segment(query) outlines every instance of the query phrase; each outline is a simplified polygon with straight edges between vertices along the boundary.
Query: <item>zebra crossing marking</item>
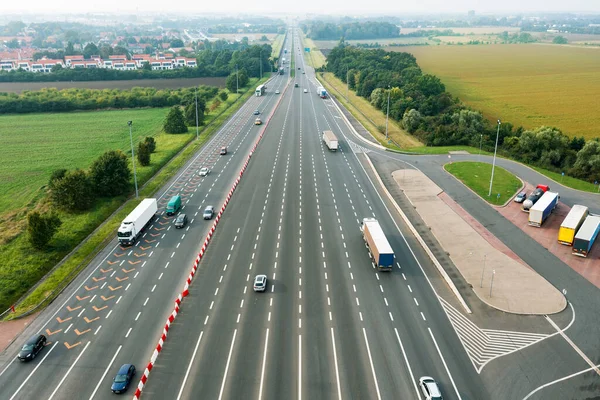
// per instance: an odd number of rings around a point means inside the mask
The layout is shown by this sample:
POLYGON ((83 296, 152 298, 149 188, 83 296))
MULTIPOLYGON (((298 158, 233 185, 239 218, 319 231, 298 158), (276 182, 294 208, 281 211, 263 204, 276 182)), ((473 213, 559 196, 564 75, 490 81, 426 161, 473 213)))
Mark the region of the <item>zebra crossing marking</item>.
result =
POLYGON ((487 329, 481 329, 468 319, 445 300, 438 296, 442 305, 452 324, 465 350, 478 374, 480 373, 485 365, 495 359, 513 353, 547 338, 555 334, 543 334, 524 332, 487 329))

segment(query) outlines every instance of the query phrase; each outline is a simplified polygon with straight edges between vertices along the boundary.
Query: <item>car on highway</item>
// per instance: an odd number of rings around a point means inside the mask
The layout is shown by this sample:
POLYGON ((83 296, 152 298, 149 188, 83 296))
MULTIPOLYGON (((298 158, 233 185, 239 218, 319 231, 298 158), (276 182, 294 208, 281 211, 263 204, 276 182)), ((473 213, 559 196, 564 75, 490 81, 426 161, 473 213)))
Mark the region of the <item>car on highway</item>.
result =
POLYGON ((206 220, 211 220, 214 214, 214 206, 209 205, 209 206, 206 207, 203 213, 203 218, 206 220))
POLYGON ((280 94, 280 91, 278 90, 275 91, 276 94, 280 94))
POLYGON ((267 276, 262 274, 261 275, 257 275, 254 280, 254 286, 253 284, 254 291, 260 291, 262 292, 266 290, 267 282, 267 276))
POLYGON ((37 355, 44 347, 47 339, 44 335, 40 334, 41 335, 35 335, 25 342, 18 354, 17 358, 21 361, 28 361, 34 359, 37 355))
POLYGON ((135 366, 131 364, 125 364, 121 366, 116 375, 111 386, 112 393, 122 393, 126 391, 134 376, 136 371, 135 366))
POLYGON ((306 89, 304 89, 304 93, 308 93, 308 90, 306 89))
POLYGON ((227 148, 228 147, 224 146, 222 148, 221 146, 220 153, 218 154, 222 155, 226 155, 227 153, 227 148))
POLYGON ((295 87, 298 87, 298 83, 295 83, 295 87))
POLYGON ((305 71, 303 71, 302 74, 305 74, 305 71))
POLYGON ((253 114, 254 115, 259 115, 260 113, 260 111, 259 110, 255 110, 253 114))
POLYGON ((208 168, 206 167, 202 167, 199 172, 199 175, 202 176, 207 176, 209 173, 210 172, 208 168))
POLYGON ((439 389, 438 385, 432 377, 424 376, 419 379, 419 385, 424 396, 426 400, 443 400, 440 389, 439 389))
POLYGON ((175 221, 175 227, 178 228, 182 228, 186 226, 188 221, 188 218, 186 214, 185 214, 182 213, 178 215, 175 221))
POLYGON ((522 191, 515 196, 514 201, 514 202, 521 203, 526 199, 527 195, 528 194, 524 191, 522 191))
POLYGON ((302 67, 298 67, 298 70, 302 69, 300 68, 302 67))
POLYGON ((260 125, 262 124, 262 120, 260 118, 256 118, 255 123, 255 125, 260 125))

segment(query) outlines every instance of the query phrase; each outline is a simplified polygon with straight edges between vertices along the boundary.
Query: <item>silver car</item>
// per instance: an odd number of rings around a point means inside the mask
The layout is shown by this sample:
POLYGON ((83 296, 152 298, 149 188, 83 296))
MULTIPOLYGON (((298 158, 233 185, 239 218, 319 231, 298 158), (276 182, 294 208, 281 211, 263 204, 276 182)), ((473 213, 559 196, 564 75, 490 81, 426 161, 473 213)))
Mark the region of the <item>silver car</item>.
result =
POLYGON ((207 206, 204 211, 203 214, 203 218, 206 220, 211 220, 214 214, 214 206, 207 206))
POLYGON ((426 400, 443 400, 440 389, 439 389, 438 385, 432 377, 424 376, 419 379, 419 385, 424 396, 426 400))
POLYGON ((204 176, 203 177, 208 175, 209 173, 209 169, 206 167, 204 167, 200 169, 199 174, 200 176, 204 176))
POLYGON ((254 280, 254 286, 253 284, 254 291, 259 291, 263 292, 266 290, 267 282, 267 276, 265 275, 257 275, 254 280))

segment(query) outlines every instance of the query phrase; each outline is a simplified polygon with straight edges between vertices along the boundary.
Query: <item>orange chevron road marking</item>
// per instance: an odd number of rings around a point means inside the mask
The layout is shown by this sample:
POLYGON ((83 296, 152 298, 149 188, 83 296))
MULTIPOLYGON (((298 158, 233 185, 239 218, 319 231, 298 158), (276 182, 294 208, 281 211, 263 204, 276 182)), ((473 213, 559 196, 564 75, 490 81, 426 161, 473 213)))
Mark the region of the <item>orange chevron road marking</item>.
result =
POLYGON ((79 336, 88 332, 91 331, 91 328, 87 328, 89 329, 82 331, 84 332, 81 332, 77 329, 74 330, 75 333, 79 336))
POLYGON ((93 277, 91 278, 96 282, 102 281, 103 280, 107 278, 105 277, 97 278, 93 277))
POLYGON ((128 280, 129 277, 126 277, 122 278, 116 277, 115 279, 119 282, 121 282, 125 280, 128 280))
POLYGON ((48 329, 46 329, 46 332, 48 336, 49 336, 53 335, 62 331, 62 329, 59 329, 55 331, 51 331, 48 329))
POLYGON ((80 306, 79 306, 72 308, 69 306, 65 307, 67 308, 67 310, 71 312, 76 310, 82 307, 80 306))
POLYGON ((92 319, 88 319, 87 317, 84 317, 84 320, 88 323, 94 322, 94 321, 99 319, 101 317, 96 317, 92 319))
POLYGON ((81 344, 81 342, 78 342, 72 345, 68 344, 70 343, 64 342, 65 347, 70 350, 72 348, 77 346, 81 344))
POLYGON ((72 319, 72 317, 69 317, 65 319, 64 320, 59 317, 56 317, 56 320, 60 323, 62 323, 68 321, 72 319))
POLYGON ((109 306, 104 305, 106 306, 104 306, 100 308, 99 308, 95 306, 91 307, 97 312, 98 312, 108 307, 109 306))
POLYGON ((101 296, 99 296, 103 299, 101 300, 107 301, 115 297, 114 295, 112 296, 107 297, 101 296))
POLYGON ((89 295, 87 296, 81 297, 77 295, 76 298, 80 301, 82 301, 90 297, 89 295))
POLYGON ((128 273, 134 271, 135 269, 136 268, 129 269, 131 270, 127 270, 123 268, 122 267, 122 271, 125 273, 128 273))
POLYGON ((112 291, 118 290, 119 289, 123 287, 121 286, 117 286, 119 287, 113 288, 113 287, 109 285, 108 288, 112 291))
POLYGON ((105 273, 109 272, 113 270, 114 269, 110 268, 106 270, 105 270, 101 268, 100 269, 101 272, 105 273))
POLYGON ((87 285, 83 287, 88 291, 94 290, 95 289, 99 287, 97 286, 93 286, 95 287, 89 288, 87 285))

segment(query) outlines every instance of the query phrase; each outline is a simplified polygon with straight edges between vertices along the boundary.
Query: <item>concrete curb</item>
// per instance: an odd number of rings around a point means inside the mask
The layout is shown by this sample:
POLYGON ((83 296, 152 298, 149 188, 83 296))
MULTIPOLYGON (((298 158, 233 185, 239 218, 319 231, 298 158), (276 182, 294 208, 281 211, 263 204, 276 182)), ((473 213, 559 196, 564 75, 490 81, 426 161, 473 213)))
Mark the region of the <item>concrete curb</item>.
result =
POLYGON ((448 285, 467 313, 471 314, 472 312, 464 300, 460 293, 447 273, 441 265, 418 232, 390 194, 384 184, 367 154, 365 152, 365 156, 378 182, 384 191, 388 198, 395 208, 418 241, 440 273, 448 285))
POLYGON ((231 198, 240 182, 253 154, 261 140, 272 117, 273 116, 289 86, 289 79, 288 84, 279 98, 256 141, 249 153, 231 189, 227 195, 224 203, 219 211, 211 228, 204 241, 200 251, 194 262, 191 270, 184 284, 183 291, 176 297, 174 308, 164 325, 162 334, 144 371, 137 386, 133 399, 138 400, 141 396, 144 387, 167 338, 168 332, 171 325, 179 313, 181 304, 184 298, 189 295, 189 288, 197 271, 198 266, 206 251, 214 234, 220 220, 231 198))

